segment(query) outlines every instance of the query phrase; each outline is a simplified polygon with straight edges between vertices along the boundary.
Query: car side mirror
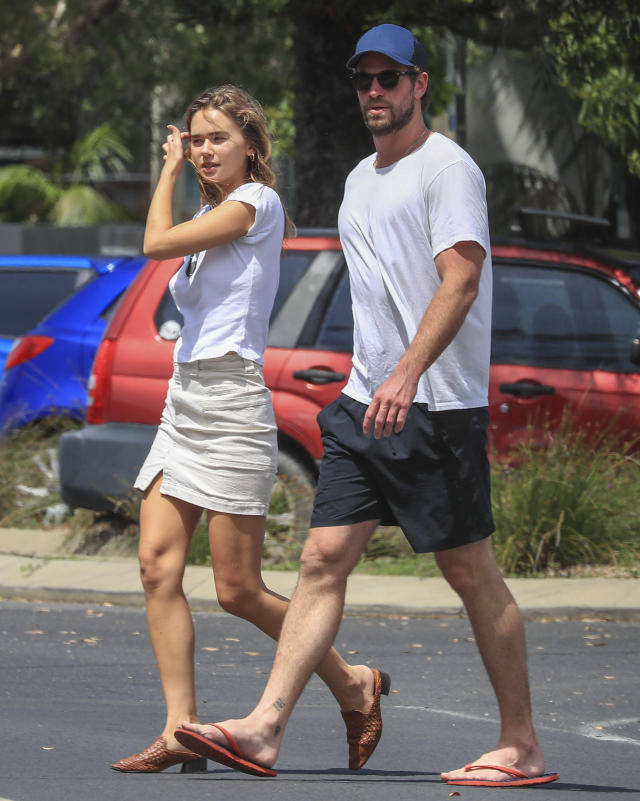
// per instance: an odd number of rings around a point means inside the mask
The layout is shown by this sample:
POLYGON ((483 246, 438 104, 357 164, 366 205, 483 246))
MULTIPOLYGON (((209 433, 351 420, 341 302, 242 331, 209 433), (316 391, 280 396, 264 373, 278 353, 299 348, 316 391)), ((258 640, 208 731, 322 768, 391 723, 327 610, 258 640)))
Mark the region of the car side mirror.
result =
POLYGON ((181 324, 176 320, 169 319, 163 322, 158 332, 161 339, 168 341, 175 341, 180 337, 181 331, 181 324))
POLYGON ((632 340, 630 348, 630 361, 635 365, 640 366, 640 328, 638 328, 635 336, 632 340))

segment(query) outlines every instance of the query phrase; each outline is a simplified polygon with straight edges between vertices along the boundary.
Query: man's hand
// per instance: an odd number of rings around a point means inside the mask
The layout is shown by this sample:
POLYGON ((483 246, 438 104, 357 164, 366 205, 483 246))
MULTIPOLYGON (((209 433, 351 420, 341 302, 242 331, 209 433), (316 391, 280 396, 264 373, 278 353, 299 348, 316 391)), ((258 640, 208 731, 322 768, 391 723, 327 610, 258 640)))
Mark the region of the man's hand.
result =
POLYGON ((398 365, 392 374, 376 391, 364 417, 363 426, 363 431, 368 434, 373 426, 374 436, 377 440, 383 435, 387 437, 394 433, 399 433, 403 429, 409 409, 415 397, 417 389, 417 379, 412 378, 409 373, 402 365, 398 365))

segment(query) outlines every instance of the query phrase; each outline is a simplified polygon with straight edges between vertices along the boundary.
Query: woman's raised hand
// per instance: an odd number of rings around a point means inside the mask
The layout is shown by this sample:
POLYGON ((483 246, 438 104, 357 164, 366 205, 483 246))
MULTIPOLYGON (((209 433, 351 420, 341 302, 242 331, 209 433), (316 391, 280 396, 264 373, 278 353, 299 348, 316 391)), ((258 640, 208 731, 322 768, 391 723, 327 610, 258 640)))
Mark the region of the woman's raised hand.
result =
POLYGON ((175 126, 170 124, 166 126, 169 130, 166 141, 162 146, 165 154, 164 156, 165 166, 175 172, 176 175, 181 172, 185 156, 183 142, 189 139, 189 133, 184 131, 182 132, 175 126))

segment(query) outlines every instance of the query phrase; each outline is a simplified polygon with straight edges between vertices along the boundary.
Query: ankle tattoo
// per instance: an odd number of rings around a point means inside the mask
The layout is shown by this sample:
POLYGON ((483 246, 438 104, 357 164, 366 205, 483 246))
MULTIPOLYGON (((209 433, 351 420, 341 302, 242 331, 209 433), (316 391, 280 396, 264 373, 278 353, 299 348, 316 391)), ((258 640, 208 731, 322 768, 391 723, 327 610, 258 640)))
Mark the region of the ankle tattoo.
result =
POLYGON ((275 702, 273 704, 274 709, 278 710, 276 711, 281 711, 285 708, 286 704, 282 698, 277 698, 275 702))

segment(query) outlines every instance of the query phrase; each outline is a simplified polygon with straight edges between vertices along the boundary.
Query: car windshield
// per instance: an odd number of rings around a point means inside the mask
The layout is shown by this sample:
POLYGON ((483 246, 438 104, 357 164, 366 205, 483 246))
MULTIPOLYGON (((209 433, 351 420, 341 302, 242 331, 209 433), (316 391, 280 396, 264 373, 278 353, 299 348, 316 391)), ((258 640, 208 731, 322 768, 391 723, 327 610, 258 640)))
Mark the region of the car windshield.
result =
POLYGON ((59 304, 74 293, 76 289, 92 276, 89 270, 80 269, 0 268, 0 335, 7 337, 18 337, 26 333, 59 304))

